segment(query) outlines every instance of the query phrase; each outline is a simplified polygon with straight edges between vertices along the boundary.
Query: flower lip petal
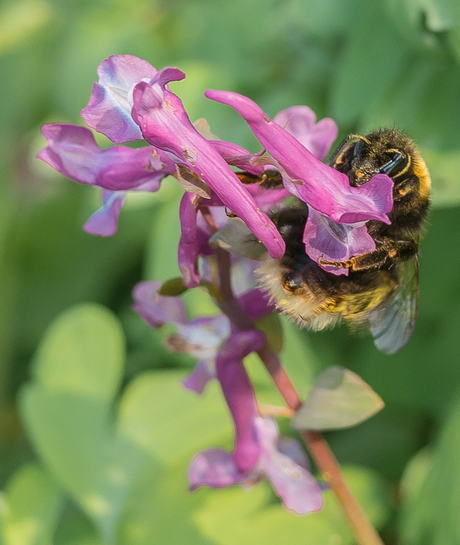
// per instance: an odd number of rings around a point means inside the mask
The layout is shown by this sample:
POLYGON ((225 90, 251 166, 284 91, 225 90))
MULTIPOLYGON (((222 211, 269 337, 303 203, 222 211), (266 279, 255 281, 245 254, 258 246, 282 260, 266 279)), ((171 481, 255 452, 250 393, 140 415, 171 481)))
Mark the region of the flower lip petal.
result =
MULTIPOLYGON (((356 221, 364 221, 373 219, 388 222, 387 213, 392 209, 388 207, 391 200, 389 184, 383 184, 376 196, 370 191, 364 191, 360 188, 351 187, 347 176, 316 159, 299 141, 280 125, 271 121, 258 105, 248 98, 233 92, 208 90, 204 93, 208 98, 231 106, 245 119, 263 147, 282 165, 291 181, 285 179, 285 187, 293 194, 336 222, 342 222, 350 217, 356 221), (349 216, 350 209, 354 215, 349 216)), ((374 190, 378 187, 371 184, 370 189, 374 190)))
MULTIPOLYGON (((375 250, 375 242, 369 234, 365 225, 357 226, 336 223, 324 215, 309 206, 309 213, 303 236, 303 240, 308 256, 319 264, 321 258, 330 261, 346 261, 355 255, 359 255, 375 250)), ((348 269, 329 266, 322 266, 326 271, 337 275, 348 275, 348 269)))

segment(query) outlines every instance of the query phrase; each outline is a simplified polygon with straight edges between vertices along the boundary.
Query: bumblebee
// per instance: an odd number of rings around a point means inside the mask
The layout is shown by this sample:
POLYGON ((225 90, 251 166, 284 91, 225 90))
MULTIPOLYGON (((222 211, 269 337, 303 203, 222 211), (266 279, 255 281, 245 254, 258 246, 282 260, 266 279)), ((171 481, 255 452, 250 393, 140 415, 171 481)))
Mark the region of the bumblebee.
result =
MULTIPOLYGON (((302 326, 315 330, 321 330, 344 321, 353 329, 369 328, 375 344, 384 353, 393 354, 405 345, 411 335, 417 317, 419 293, 418 260, 420 235, 429 206, 431 179, 425 163, 411 140, 402 132, 392 129, 381 129, 364 136, 351 134, 341 143, 330 159, 329 165, 348 176, 351 186, 361 186, 376 174, 383 173, 392 178, 394 205, 389 217, 391 225, 376 220, 366 223, 369 233, 375 241, 376 249, 368 253, 351 257, 348 261, 322 261, 321 265, 349 270, 348 275, 336 275, 326 271, 306 255, 302 237, 308 215, 308 208, 303 202, 277 211, 270 215, 286 243, 286 252, 280 260, 266 259, 258 271, 259 281, 278 308, 302 326)), ((276 172, 271 176, 261 182, 272 188, 280 177, 276 172)))

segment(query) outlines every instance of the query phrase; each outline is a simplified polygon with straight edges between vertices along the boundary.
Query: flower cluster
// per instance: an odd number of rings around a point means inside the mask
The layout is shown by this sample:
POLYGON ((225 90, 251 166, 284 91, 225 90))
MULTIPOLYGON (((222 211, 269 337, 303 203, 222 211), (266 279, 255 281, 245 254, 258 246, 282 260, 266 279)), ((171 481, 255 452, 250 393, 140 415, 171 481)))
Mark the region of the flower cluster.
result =
MULTIPOLYGON (((135 149, 125 146, 116 146, 110 149, 100 149, 89 129, 73 125, 56 123, 44 126, 42 131, 49 144, 38 156, 66 176, 76 181, 101 187, 103 207, 84 226, 88 232, 105 236, 115 234, 119 213, 127 191, 157 191, 163 178, 168 175, 176 176, 186 191, 180 209, 182 236, 179 248, 179 263, 186 285, 191 288, 199 283, 197 261, 200 250, 200 238, 196 219, 201 207, 226 206, 244 222, 274 259, 281 258, 285 249, 284 240, 264 210, 264 204, 278 202, 290 193, 307 203, 310 211, 304 235, 306 253, 315 260, 346 260, 352 255, 374 250, 375 244, 367 232, 365 222, 372 219, 389 222, 387 214, 392 209, 392 180, 381 173, 360 187, 351 187, 346 176, 321 162, 337 135, 337 127, 331 119, 324 119, 316 124, 313 112, 308 107, 293 107, 281 112, 272 120, 249 98, 231 92, 207 90, 206 97, 233 106, 247 122, 263 148, 271 157, 251 153, 235 144, 218 140, 208 140, 192 125, 179 97, 169 90, 168 82, 184 79, 185 74, 177 68, 168 68, 158 71, 145 61, 129 55, 111 57, 98 67, 99 82, 95 83, 89 103, 81 112, 86 124, 117 144, 121 144, 143 139, 149 146, 135 149), (260 175, 268 168, 275 168, 282 174, 285 190, 272 192, 267 199, 267 191, 243 185, 231 167, 238 167, 252 174, 260 175)), ((337 274, 346 274, 347 270, 337 269, 337 274)))
MULTIPOLYGON (((350 187, 348 177, 321 162, 339 132, 331 119, 316 120, 315 114, 306 106, 290 107, 270 119, 251 99, 232 92, 207 90, 206 97, 234 108, 248 124, 262 147, 261 151, 252 153, 236 144, 219 140, 202 123, 192 124, 179 97, 169 89, 168 82, 182 80, 186 75, 175 67, 158 71, 147 62, 132 56, 111 56, 101 63, 88 106, 81 113, 89 128, 104 135, 117 145, 108 149, 99 148, 90 129, 68 124, 56 123, 43 126, 42 132, 48 144, 38 156, 64 175, 78 182, 102 187, 102 207, 86 222, 84 230, 107 237, 116 233, 119 215, 128 191, 159 191, 163 178, 170 175, 176 178, 184 190, 179 211, 182 232, 177 251, 184 289, 206 283, 218 291, 222 287, 212 277, 206 261, 217 253, 210 243, 210 236, 226 221, 225 206, 241 219, 274 260, 281 258, 285 250, 284 240, 266 212, 292 194, 308 205, 309 212, 303 238, 306 252, 313 260, 345 260, 353 255, 373 250, 375 245, 364 224, 371 219, 389 223, 387 214, 392 208, 392 180, 381 173, 360 187, 350 187), (266 189, 257 184, 243 185, 234 168, 261 179, 268 169, 275 169, 282 179, 283 188, 266 189), (120 144, 143 140, 146 146, 135 148, 120 144)), ((188 321, 180 297, 159 295, 159 283, 139 284, 134 292, 135 308, 152 327, 160 327, 165 323, 175 324, 178 333, 168 339, 169 349, 190 352, 199 359, 196 369, 183 383, 188 388, 200 394, 209 380, 218 378, 235 425, 235 443, 233 452, 214 449, 198 454, 192 462, 189 471, 191 489, 204 485, 219 487, 235 484, 252 484, 265 475, 269 478, 286 506, 298 513, 306 513, 322 507, 321 488, 308 472, 306 461, 297 444, 279 438, 276 422, 259 416, 254 392, 242 362, 249 353, 261 350, 265 344, 265 335, 251 324, 273 310, 262 292, 254 287, 239 291, 236 302, 248 318, 249 327, 237 327, 225 314, 188 321)), ((334 274, 347 274, 348 270, 336 268, 334 274)))

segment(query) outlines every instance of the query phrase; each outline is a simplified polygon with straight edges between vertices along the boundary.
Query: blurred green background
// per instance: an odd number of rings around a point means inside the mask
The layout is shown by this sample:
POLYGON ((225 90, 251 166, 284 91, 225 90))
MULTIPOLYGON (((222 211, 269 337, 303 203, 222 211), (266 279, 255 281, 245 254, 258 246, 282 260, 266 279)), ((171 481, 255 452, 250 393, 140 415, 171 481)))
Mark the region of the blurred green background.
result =
MULTIPOLYGON (((345 328, 310 335, 285 322, 286 343, 283 358, 299 389, 304 393, 322 368, 338 363, 360 374, 382 397, 387 405, 381 413, 360 427, 327 435, 355 493, 389 545, 452 545, 460 543, 460 291, 459 287, 460 125, 460 5, 457 0, 266 0, 187 1, 183 0, 3 0, 0 9, 0 541, 1 545, 128 545, 353 544, 352 538, 330 493, 323 512, 299 518, 283 509, 267 482, 246 491, 240 489, 187 491, 186 467, 197 450, 215 446, 232 447, 232 428, 218 389, 212 386, 202 399, 183 390, 179 381, 194 366, 191 358, 172 356, 162 346, 163 332, 151 331, 130 308, 132 286, 141 279, 166 279, 178 274, 174 248, 178 240, 177 208, 181 190, 169 179, 157 195, 134 195, 121 214, 119 233, 109 240, 88 236, 80 228, 99 203, 98 191, 69 182, 34 157, 45 144, 39 132, 41 124, 56 121, 83 124, 79 112, 87 104, 98 64, 112 54, 135 54, 159 68, 175 64, 187 73, 186 81, 173 84, 193 120, 205 116, 215 134, 256 150, 250 131, 232 110, 203 98, 205 88, 227 89, 246 94, 258 102, 269 115, 294 104, 308 104, 320 117, 331 116, 339 123, 340 137, 386 125, 404 128, 417 143, 432 173, 433 205, 421 251, 421 295, 419 320, 408 346, 392 357, 377 352, 371 339, 352 337, 345 328)), ((247 361, 262 400, 279 402, 256 359, 247 361)), ((192 313, 204 302, 193 293, 187 302, 192 313)), ((293 434, 287 422, 280 422, 284 433, 293 434)))

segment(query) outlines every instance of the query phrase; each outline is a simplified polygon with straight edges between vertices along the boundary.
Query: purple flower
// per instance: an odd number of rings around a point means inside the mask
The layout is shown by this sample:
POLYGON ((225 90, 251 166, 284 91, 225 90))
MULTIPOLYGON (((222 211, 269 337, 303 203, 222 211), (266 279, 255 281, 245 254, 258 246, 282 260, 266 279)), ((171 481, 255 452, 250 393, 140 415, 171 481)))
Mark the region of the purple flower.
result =
MULTIPOLYGON (((199 359, 195 369, 183 382, 185 387, 198 393, 202 393, 208 381, 216 377, 216 358, 220 347, 232 334, 231 322, 223 313, 215 316, 199 317, 188 322, 184 305, 180 297, 176 296, 162 296, 158 294, 160 282, 146 282, 138 283, 133 292, 135 303, 133 307, 150 326, 157 328, 168 322, 175 325, 178 333, 167 339, 166 345, 171 351, 180 352, 186 352, 199 359)), ((253 289, 240 296, 238 300, 243 310, 254 323, 274 309, 267 299, 266 295, 262 290, 253 289)))
POLYGON ((162 296, 157 293, 161 285, 161 282, 141 282, 136 285, 133 291, 133 297, 135 301, 133 307, 150 326, 156 328, 162 327, 165 323, 185 324, 187 320, 186 315, 185 308, 180 297, 168 297, 162 296))
MULTIPOLYGON (((232 92, 208 90, 205 94, 208 98, 232 106, 245 119, 263 147, 268 151, 279 166, 286 189, 327 219, 319 221, 317 217, 308 219, 304 236, 306 251, 313 258, 318 260, 322 257, 328 260, 334 260, 334 255, 352 255, 357 246, 363 253, 375 249, 375 243, 362 227, 367 220, 377 220, 390 223, 387 214, 393 207, 392 191, 393 183, 389 177, 383 174, 376 175, 360 187, 350 187, 348 177, 318 160, 307 148, 304 144, 314 147, 312 143, 296 124, 296 111, 292 115, 293 128, 289 128, 288 116, 285 112, 274 122, 252 101, 246 97, 232 92), (339 229, 338 236, 329 220, 349 226, 345 231, 339 229), (285 129, 277 123, 284 121, 288 124, 285 129)), ((332 137, 333 125, 327 126, 317 132, 321 135, 315 153, 321 156, 332 137)), ((347 270, 341 269, 337 273, 346 275, 347 270)), ((304 120, 301 124, 307 125, 304 120)))
POLYGON ((145 140, 157 148, 162 149, 172 161, 185 167, 208 185, 220 200, 240 217, 267 248, 273 258, 280 258, 284 252, 284 242, 273 223, 259 208, 253 198, 216 149, 198 133, 191 123, 179 98, 167 88, 168 81, 181 79, 185 76, 179 69, 167 68, 158 73, 150 82, 140 82, 134 88, 132 117, 139 125, 145 140))
POLYGON ((220 349, 217 358, 217 374, 235 425, 235 443, 233 452, 229 453, 220 449, 211 449, 198 454, 191 462, 188 472, 191 490, 201 486, 209 486, 217 488, 237 484, 251 485, 267 475, 286 507, 302 515, 322 508, 322 497, 321 488, 307 470, 305 458, 299 463, 298 449, 279 440, 276 423, 270 419, 264 419, 258 416, 254 392, 242 362, 243 358, 251 352, 262 347, 265 341, 263 334, 255 329, 234 334, 220 349), (291 453, 292 457, 288 456, 287 451, 291 453))
POLYGON ((356 223, 374 219, 389 223, 387 213, 392 209, 392 181, 387 175, 379 175, 360 187, 351 187, 347 176, 319 161, 304 145, 285 129, 273 121, 252 101, 246 97, 232 92, 207 90, 205 94, 208 98, 232 106, 247 122, 261 144, 281 166, 287 175, 286 186, 289 191, 308 204, 337 222, 348 223, 356 223))

